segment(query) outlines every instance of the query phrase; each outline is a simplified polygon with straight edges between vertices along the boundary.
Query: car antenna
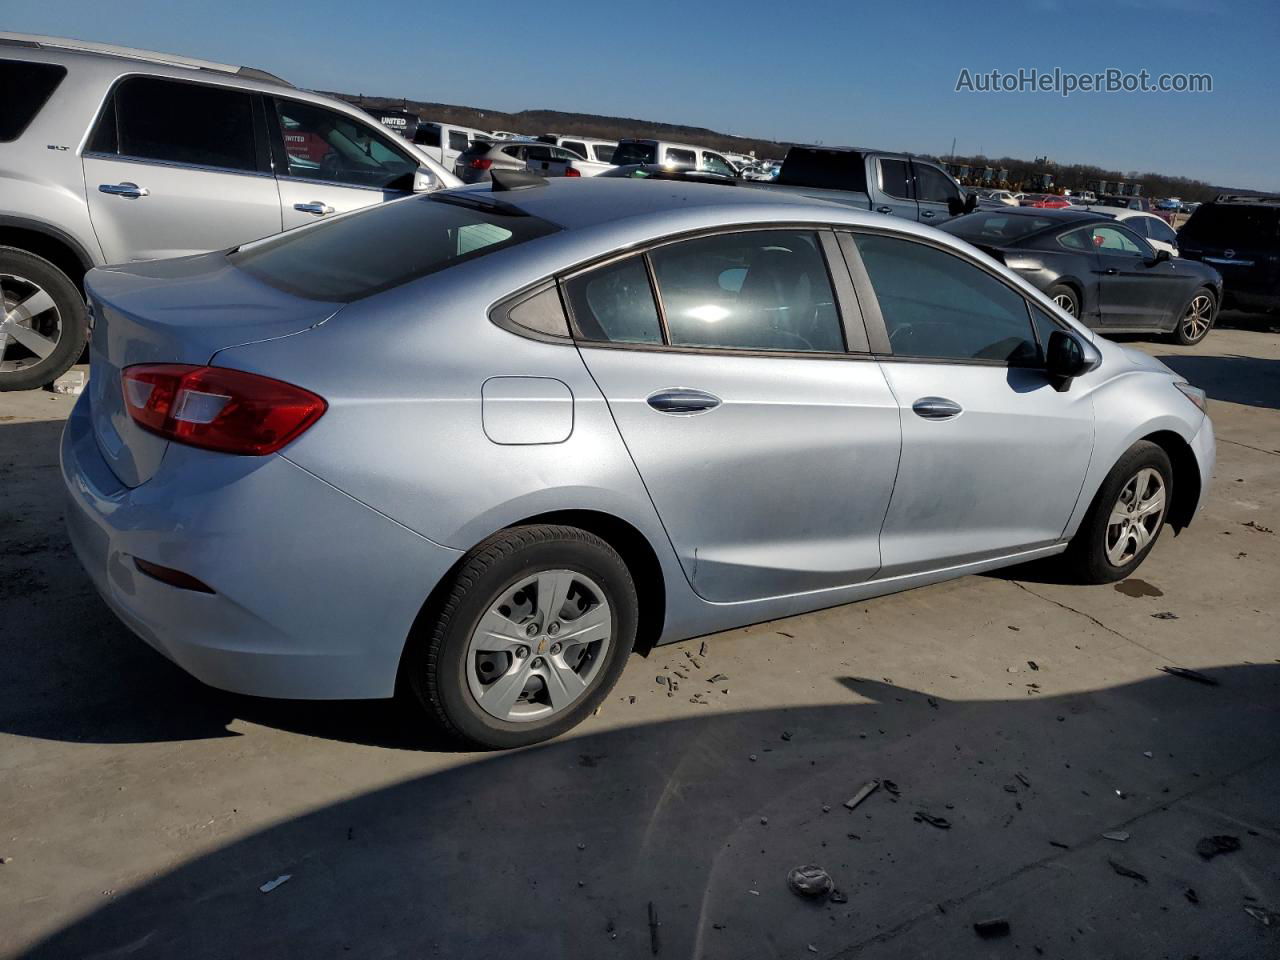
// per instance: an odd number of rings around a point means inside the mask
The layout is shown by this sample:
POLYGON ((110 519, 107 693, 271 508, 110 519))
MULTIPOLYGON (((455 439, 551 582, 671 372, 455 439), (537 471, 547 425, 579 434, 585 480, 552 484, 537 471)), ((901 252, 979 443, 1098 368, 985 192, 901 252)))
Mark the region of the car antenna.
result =
POLYGON ((491 172, 492 192, 498 192, 545 187, 549 183, 546 179, 534 173, 520 170, 495 170, 491 172))

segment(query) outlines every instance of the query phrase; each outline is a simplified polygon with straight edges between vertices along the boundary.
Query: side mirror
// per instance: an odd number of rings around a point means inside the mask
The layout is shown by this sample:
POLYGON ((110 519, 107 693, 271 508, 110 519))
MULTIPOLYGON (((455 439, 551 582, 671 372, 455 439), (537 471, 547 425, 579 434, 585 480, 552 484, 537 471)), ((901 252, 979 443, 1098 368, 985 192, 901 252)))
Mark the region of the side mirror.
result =
POLYGON ((1073 378, 1080 376, 1096 368, 1102 359, 1092 344, 1087 344, 1074 334, 1060 330, 1056 330, 1051 333, 1047 347, 1045 360, 1046 372, 1058 391, 1065 391, 1073 378))
POLYGON ((1154 261, 1148 261, 1153 265, 1157 265, 1161 263, 1169 261, 1171 258, 1171 254, 1166 249, 1160 249, 1155 251, 1154 261))
POLYGON ((419 193, 432 192, 438 188, 439 184, 434 174, 428 167, 420 166, 415 172, 413 179, 412 192, 419 193))

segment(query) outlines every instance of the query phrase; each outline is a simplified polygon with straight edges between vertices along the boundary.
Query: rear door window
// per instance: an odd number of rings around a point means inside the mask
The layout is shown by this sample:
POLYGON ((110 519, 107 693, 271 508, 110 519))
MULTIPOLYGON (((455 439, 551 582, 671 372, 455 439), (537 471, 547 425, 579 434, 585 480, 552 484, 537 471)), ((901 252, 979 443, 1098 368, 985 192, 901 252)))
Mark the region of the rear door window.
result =
POLYGON ((413 140, 415 144, 432 147, 441 147, 441 130, 438 124, 421 124, 415 132, 413 140))
POLYGON ((734 176, 734 170, 723 157, 715 153, 708 151, 703 151, 703 168, 710 172, 727 176, 734 176))
POLYGON ((650 164, 657 162, 656 146, 652 143, 630 142, 625 142, 618 145, 612 157, 612 163, 619 165, 650 164))
POLYGON ((881 179, 881 188, 886 195, 899 199, 914 199, 913 194, 910 170, 908 162, 904 160, 882 159, 879 163, 881 179))
POLYGON ((243 247, 229 254, 229 260, 237 267, 276 288, 303 298, 349 303, 461 263, 555 232, 559 227, 533 216, 507 214, 465 197, 419 196, 375 206, 301 230, 290 231, 243 247))
POLYGON ((665 154, 664 163, 668 165, 690 168, 696 167, 697 159, 695 151, 676 148, 666 148, 665 154))
POLYGON ((66 68, 59 65, 24 61, 0 60, 0 90, 4 91, 0 98, 0 142, 11 142, 17 139, 29 125, 56 89, 66 75, 66 68))
POLYGON ((240 90, 152 77, 131 77, 118 84, 89 143, 93 152, 115 153, 131 158, 238 171, 258 171, 259 163, 254 128, 251 94, 240 90))

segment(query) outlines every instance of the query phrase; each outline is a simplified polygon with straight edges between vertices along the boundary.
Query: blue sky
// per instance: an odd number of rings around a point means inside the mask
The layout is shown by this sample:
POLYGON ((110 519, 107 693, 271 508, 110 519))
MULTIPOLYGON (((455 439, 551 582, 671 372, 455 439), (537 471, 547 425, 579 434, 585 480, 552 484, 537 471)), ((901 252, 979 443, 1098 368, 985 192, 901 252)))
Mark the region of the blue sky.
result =
POLYGON ((168 51, 261 67, 302 86, 513 110, 542 107, 694 124, 736 134, 946 154, 954 136, 959 154, 1012 155, 1190 176, 1223 185, 1280 191, 1280 3, 1221 0, 1061 0, 975 4, 923 0, 872 3, 741 0, 731 3, 581 0, 464 3, 328 0, 283 4, 229 0, 199 6, 171 0, 5 0, 4 30, 62 35, 168 51), (1128 71, 1207 73, 1213 77, 1213 93, 1052 94, 954 92, 959 72, 1017 71, 1021 67, 1086 73, 1113 67, 1128 71), (967 12, 1004 7, 1000 16, 967 12))

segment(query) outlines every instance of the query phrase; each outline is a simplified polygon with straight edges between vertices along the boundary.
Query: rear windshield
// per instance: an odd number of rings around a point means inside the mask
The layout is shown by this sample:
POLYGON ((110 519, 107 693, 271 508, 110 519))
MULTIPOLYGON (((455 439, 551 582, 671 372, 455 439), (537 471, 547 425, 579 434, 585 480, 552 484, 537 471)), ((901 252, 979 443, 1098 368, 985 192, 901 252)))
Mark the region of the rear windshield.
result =
POLYGON ((558 227, 546 221, 511 210, 482 208, 481 203, 460 197, 417 197, 376 206, 311 228, 287 232, 234 251, 228 257, 234 265, 266 283, 291 294, 314 300, 345 302, 357 300, 484 255, 557 231, 558 227))
POLYGON ((1013 242, 1061 221, 1044 217, 1000 213, 1001 212, 976 212, 953 219, 942 226, 944 230, 971 242, 996 241, 1003 243, 1013 242))
POLYGON ((0 60, 0 117, 0 142, 10 142, 16 140, 31 122, 66 74, 66 69, 60 65, 8 60, 0 60))
POLYGON ((780 184, 814 188, 859 191, 866 192, 865 160, 863 154, 852 151, 839 151, 803 148, 791 148, 788 152, 776 181, 780 184))
POLYGON ((656 144, 633 142, 631 143, 620 143, 616 148, 612 157, 612 162, 616 165, 651 164, 657 162, 657 155, 656 144))
POLYGON ((1178 233, 1181 240, 1191 239, 1216 243, 1226 246, 1274 246, 1280 238, 1280 206, 1254 206, 1222 204, 1209 204, 1200 206, 1178 233))

